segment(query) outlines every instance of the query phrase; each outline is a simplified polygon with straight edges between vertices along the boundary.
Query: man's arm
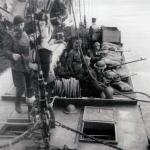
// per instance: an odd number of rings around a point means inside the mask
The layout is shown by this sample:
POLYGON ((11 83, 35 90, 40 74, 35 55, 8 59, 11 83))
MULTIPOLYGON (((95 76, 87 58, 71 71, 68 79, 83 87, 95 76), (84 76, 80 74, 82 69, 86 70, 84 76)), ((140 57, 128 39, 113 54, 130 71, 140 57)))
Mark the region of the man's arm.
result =
POLYGON ((67 61, 69 71, 73 74, 72 62, 73 60, 73 55, 72 50, 69 54, 67 61))

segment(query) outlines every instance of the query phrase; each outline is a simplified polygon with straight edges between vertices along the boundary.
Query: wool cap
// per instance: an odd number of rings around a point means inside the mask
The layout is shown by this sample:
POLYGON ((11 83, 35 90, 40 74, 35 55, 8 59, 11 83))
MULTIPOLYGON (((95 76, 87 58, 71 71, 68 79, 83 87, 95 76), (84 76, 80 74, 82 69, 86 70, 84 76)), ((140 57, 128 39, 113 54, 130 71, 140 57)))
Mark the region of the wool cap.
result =
POLYGON ((101 60, 101 61, 96 62, 94 65, 95 68, 98 69, 105 69, 106 67, 106 66, 105 62, 101 60))
POLYGON ((18 15, 14 17, 13 24, 16 25, 17 25, 24 22, 24 19, 20 16, 18 15))

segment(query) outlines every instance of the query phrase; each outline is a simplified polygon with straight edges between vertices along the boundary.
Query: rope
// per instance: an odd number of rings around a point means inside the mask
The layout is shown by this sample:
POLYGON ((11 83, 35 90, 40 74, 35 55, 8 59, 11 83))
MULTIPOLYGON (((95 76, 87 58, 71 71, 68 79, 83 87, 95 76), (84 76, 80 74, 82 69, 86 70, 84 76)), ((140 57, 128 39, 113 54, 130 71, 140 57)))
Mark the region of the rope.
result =
POLYGON ((76 78, 72 78, 66 79, 62 78, 61 80, 56 80, 55 82, 54 91, 54 95, 60 96, 60 97, 64 96, 68 97, 73 98, 81 97, 81 92, 80 92, 81 90, 80 89, 79 80, 74 79, 76 78))
POLYGON ((84 22, 85 28, 87 25, 85 12, 85 0, 83 0, 84 13, 84 22))
POLYGON ((142 92, 135 91, 131 92, 132 93, 144 95, 148 97, 149 99, 150 97, 150 95, 146 93, 142 92))
POLYGON ((81 1, 79 0, 79 12, 80 18, 80 22, 82 22, 81 11, 81 1))
POLYGON ((41 122, 39 121, 38 121, 34 124, 35 125, 20 135, 14 138, 13 141, 10 142, 3 145, 0 145, 0 149, 12 146, 22 141, 22 139, 23 141, 25 137, 31 134, 31 132, 33 132, 39 124, 41 122))
POLYGON ((76 130, 72 128, 70 128, 70 127, 63 124, 57 121, 56 122, 56 126, 64 128, 64 129, 69 130, 78 134, 86 137, 92 139, 90 140, 94 140, 94 141, 107 146, 110 147, 111 147, 118 150, 123 150, 123 149, 117 146, 110 144, 107 142, 106 142, 103 140, 98 139, 88 135, 78 130, 76 130))

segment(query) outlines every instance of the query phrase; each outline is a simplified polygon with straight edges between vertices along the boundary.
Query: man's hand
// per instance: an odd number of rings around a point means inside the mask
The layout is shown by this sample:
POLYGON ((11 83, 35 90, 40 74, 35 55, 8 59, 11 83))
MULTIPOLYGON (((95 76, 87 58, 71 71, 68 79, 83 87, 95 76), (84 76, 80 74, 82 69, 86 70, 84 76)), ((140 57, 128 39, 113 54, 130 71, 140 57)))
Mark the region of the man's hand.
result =
POLYGON ((16 61, 20 59, 21 55, 16 53, 15 52, 12 56, 14 61, 15 60, 16 61))
POLYGON ((35 63, 29 63, 29 68, 35 71, 39 70, 38 69, 38 65, 35 63))

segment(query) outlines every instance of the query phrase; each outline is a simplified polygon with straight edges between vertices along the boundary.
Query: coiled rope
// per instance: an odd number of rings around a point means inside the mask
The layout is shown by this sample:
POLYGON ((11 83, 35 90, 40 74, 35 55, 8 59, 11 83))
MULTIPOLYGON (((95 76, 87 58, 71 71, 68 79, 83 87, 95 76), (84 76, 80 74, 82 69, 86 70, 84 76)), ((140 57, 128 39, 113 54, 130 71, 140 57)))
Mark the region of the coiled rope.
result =
POLYGON ((72 78, 66 79, 62 78, 61 80, 56 80, 55 82, 54 91, 54 95, 62 97, 63 96, 71 98, 74 98, 81 97, 81 91, 79 83, 79 80, 74 79, 76 78, 72 78))

